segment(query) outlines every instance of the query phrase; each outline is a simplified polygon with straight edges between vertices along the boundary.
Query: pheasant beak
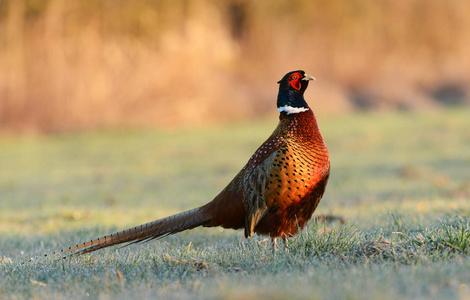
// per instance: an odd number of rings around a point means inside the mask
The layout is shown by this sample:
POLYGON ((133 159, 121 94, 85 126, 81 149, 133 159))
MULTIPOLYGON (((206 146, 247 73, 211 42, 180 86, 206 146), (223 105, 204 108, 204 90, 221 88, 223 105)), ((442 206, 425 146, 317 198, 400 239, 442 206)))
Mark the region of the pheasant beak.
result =
POLYGON ((316 80, 315 77, 314 77, 310 75, 306 74, 305 73, 304 78, 301 79, 307 81, 313 80, 316 80))

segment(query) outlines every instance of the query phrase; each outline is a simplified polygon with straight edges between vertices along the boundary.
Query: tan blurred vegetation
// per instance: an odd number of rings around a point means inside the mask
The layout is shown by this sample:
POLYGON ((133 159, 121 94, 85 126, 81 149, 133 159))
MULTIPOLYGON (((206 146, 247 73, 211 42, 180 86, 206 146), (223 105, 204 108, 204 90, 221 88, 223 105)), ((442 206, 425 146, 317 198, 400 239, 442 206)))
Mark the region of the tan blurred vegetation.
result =
POLYGON ((446 0, 369 1, 363 0, 334 1, 306 0, 272 1, 226 0, 187 1, 175 0, 162 1, 88 0, 77 1, 55 0, 0 0, 0 126, 5 131, 58 131, 123 126, 170 126, 254 117, 275 111, 276 81, 288 71, 301 68, 317 77, 318 81, 309 90, 309 102, 320 113, 344 111, 355 109, 413 109, 468 104, 470 95, 470 1, 446 0))

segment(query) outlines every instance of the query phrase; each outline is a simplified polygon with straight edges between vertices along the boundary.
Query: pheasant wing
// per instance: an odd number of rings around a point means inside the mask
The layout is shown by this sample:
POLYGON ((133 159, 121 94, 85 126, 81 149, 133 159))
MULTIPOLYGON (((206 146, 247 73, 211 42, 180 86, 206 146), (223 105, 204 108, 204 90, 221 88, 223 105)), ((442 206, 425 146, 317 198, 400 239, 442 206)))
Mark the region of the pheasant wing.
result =
POLYGON ((245 223, 245 237, 250 237, 254 234, 254 230, 259 221, 264 217, 267 212, 268 208, 265 197, 268 185, 270 175, 274 167, 274 163, 278 149, 282 145, 283 139, 280 137, 273 134, 255 153, 250 159, 245 167, 245 175, 243 179, 244 203, 246 212, 245 223))

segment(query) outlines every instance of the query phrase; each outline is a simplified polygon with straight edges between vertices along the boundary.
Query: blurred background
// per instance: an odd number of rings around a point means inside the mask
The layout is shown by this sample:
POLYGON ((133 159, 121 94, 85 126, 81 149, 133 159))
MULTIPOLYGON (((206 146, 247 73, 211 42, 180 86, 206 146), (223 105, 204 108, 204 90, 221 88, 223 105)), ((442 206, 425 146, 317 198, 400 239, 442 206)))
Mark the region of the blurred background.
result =
POLYGON ((184 126, 258 117, 276 113, 277 82, 286 72, 301 68, 318 78, 309 90, 307 99, 318 114, 343 113, 358 110, 416 110, 469 105, 470 98, 470 2, 453 0, 368 1, 364 0, 332 1, 307 0, 270 1, 229 0, 225 1, 207 0, 194 1, 172 0, 151 1, 97 0, 68 1, 64 0, 0 0, 0 127, 3 132, 57 132, 103 128, 184 126))

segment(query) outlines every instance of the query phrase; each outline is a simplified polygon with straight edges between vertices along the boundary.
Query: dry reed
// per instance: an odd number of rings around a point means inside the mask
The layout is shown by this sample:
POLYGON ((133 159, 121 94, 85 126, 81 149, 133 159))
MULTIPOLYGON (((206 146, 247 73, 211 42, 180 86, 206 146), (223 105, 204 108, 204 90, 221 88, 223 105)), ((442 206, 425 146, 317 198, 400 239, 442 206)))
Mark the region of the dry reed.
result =
POLYGON ((124 126, 170 126, 258 116, 274 110, 273 100, 276 95, 276 81, 287 71, 301 67, 319 79, 308 96, 318 112, 345 111, 356 107, 377 109, 396 108, 411 109, 442 106, 443 102, 458 104, 468 103, 470 85, 470 2, 453 0, 368 1, 364 0, 336 1, 305 0, 285 1, 212 0, 200 1, 130 1, 0 0, 0 126, 3 130, 22 131, 59 131, 124 126))

